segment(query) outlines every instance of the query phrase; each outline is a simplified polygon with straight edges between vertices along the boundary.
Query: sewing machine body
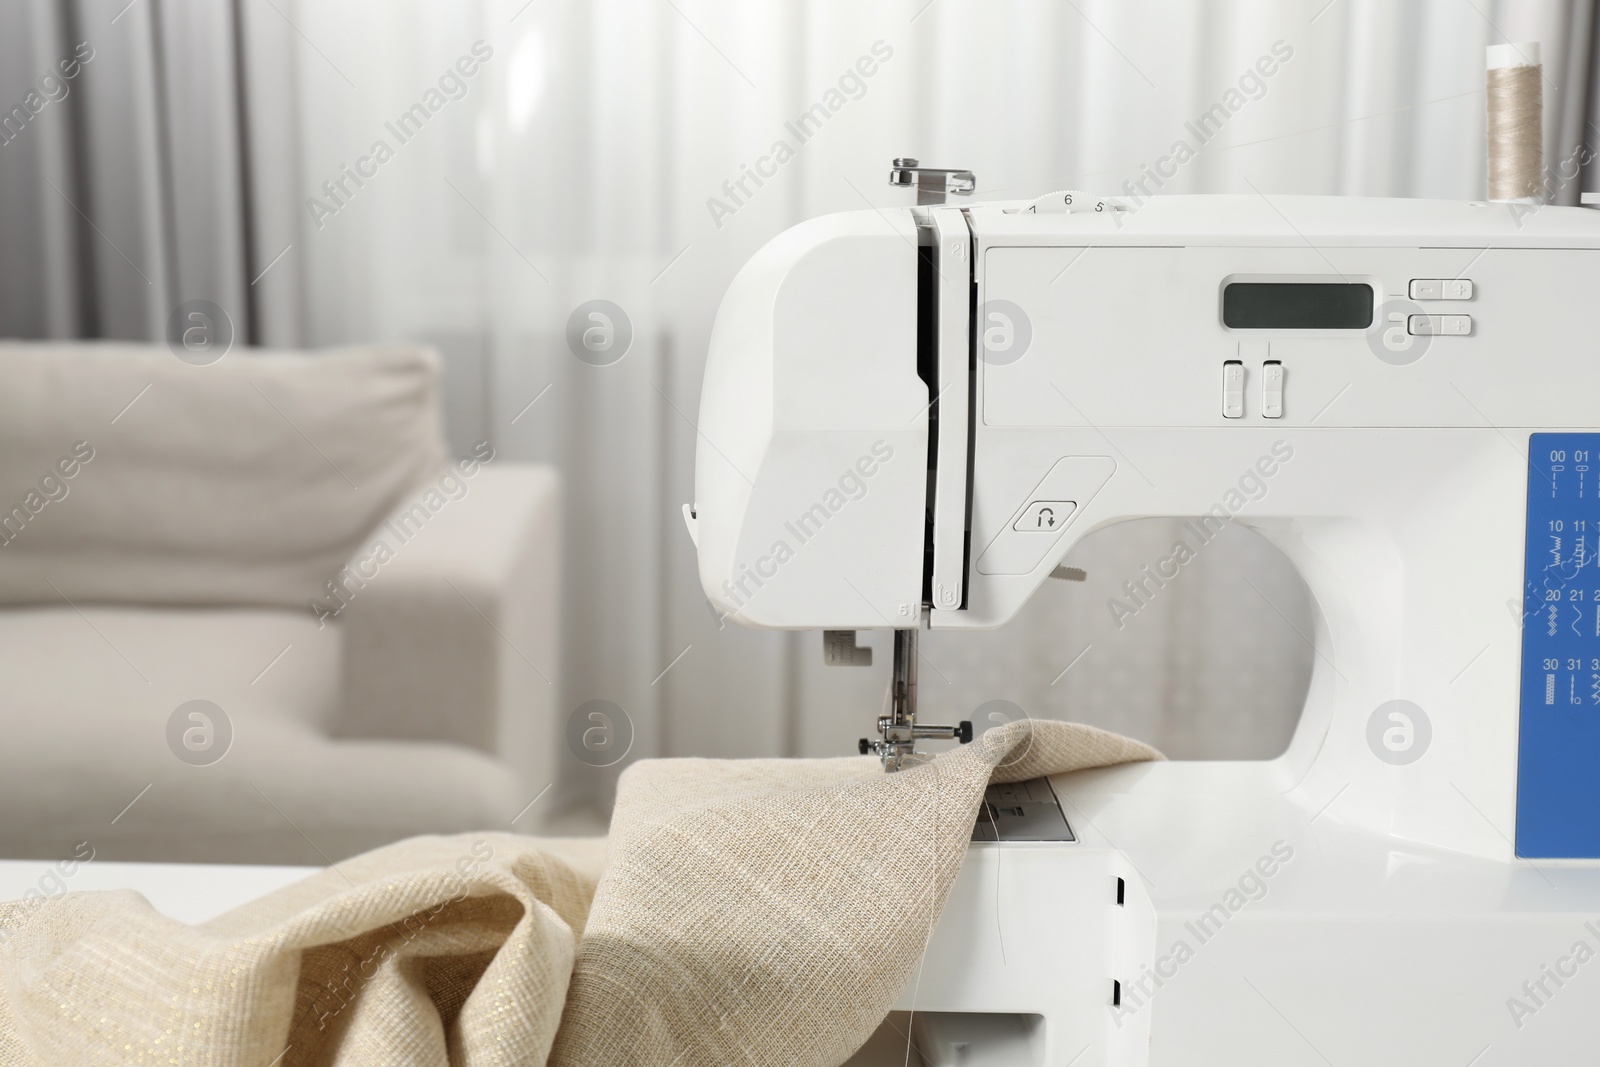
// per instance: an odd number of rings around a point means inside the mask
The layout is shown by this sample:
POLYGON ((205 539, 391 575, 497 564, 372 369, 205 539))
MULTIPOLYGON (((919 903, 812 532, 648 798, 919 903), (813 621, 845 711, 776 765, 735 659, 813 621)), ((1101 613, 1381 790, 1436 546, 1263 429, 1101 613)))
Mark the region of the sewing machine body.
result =
POLYGON ((1080 840, 1078 844, 973 844, 916 979, 896 1007, 918 1011, 918 1046, 969 1042, 970 1060, 928 1058, 929 1064, 1054 1065, 1418 1064, 1524 1064, 1569 1062, 1593 1042, 1596 961, 1574 947, 1600 948, 1600 875, 1592 865, 1513 863, 1476 858, 1379 837, 1339 821, 1335 804, 1321 814, 1256 779, 1206 792, 1176 788, 1155 769, 1081 773, 1054 780, 1080 840), (1123 879, 1124 904, 1115 904, 1118 877, 1123 879), (1113 1005, 1112 980, 1120 983, 1120 1004, 1113 1005))
POLYGON ((900 1006, 928 1012, 929 1044, 971 1042, 971 1063, 1176 1064, 1270 1062, 1528 1062, 1571 1057, 1600 998, 1600 861, 1600 481, 1589 450, 1600 449, 1600 364, 1587 315, 1600 274, 1600 214, 1578 209, 1391 200, 1214 195, 1050 213, 1042 202, 853 213, 809 221, 774 240, 735 280, 717 320, 706 374, 692 522, 706 595, 738 622, 791 629, 992 628, 1009 620, 1085 533, 1143 516, 1189 517, 1183 547, 1127 579, 1125 606, 1157 597, 1224 522, 1245 522, 1283 550, 1310 587, 1317 608, 1311 688, 1290 748, 1274 761, 1146 764, 1063 776, 1053 783, 1078 841, 974 844, 917 982, 900 1006))

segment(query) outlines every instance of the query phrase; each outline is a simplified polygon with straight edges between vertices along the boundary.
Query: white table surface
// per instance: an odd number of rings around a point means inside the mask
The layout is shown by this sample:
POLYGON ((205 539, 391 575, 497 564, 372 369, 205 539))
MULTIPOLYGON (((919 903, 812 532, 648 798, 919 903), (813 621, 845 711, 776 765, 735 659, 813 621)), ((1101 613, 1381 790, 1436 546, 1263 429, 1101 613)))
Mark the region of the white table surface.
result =
POLYGON ((78 864, 69 877, 62 877, 55 862, 42 860, 0 860, 0 900, 18 900, 34 888, 52 894, 61 892, 60 882, 70 891, 133 889, 143 894, 160 913, 189 924, 201 922, 316 872, 319 868, 211 864, 129 863, 94 860, 78 864))

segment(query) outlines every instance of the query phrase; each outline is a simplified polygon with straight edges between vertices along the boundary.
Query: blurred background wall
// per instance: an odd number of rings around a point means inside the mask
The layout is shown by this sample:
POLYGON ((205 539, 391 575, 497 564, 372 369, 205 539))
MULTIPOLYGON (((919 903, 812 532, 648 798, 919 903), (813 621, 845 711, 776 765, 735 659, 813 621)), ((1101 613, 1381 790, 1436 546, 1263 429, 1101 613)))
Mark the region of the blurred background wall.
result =
MULTIPOLYGON (((10 0, 0 11, 0 336, 160 339, 172 308, 195 297, 217 302, 251 344, 286 347, 417 338, 444 352, 449 442, 459 452, 487 438, 507 457, 554 462, 567 478, 564 707, 601 697, 624 707, 635 726, 634 755, 844 754, 875 716, 887 677, 887 634, 872 670, 823 670, 818 635, 761 633, 718 622, 701 594, 678 507, 690 499, 702 358, 720 295, 746 258, 785 227, 820 213, 907 204, 884 180, 892 156, 976 170, 979 198, 1030 198, 1061 187, 1120 193, 1231 90, 1244 101, 1162 191, 1473 198, 1484 195, 1484 46, 1510 40, 1544 43, 1546 153, 1552 170, 1596 139, 1592 4, 1565 0, 1328 0, 1236 2, 771 0, 761 4, 680 0, 10 0), (603 368, 576 360, 565 339, 569 314, 591 298, 621 305, 635 336, 624 359, 603 368), (843 100, 802 144, 788 126, 832 90, 843 100), (1239 81, 1273 47, 1291 53, 1270 78, 1239 81), (84 45, 78 73, 59 88, 40 81, 84 45), (780 139, 795 149, 781 164, 761 163, 780 139), (847 77, 862 56, 874 58, 872 75, 847 77)), ((1311 603, 1296 577, 1265 543, 1238 529, 1120 631, 1104 601, 1172 541, 1161 521, 1104 530, 1068 560, 1090 572, 1086 584, 1054 582, 1002 632, 927 638, 922 697, 929 718, 1026 714, 1093 721, 1148 738, 1179 757, 1274 756, 1291 733, 1309 670, 1311 603)), ((605 795, 609 781, 577 766, 562 787, 569 799, 605 795)), ((1588 165, 1552 195, 1570 204, 1596 180, 1588 165)))

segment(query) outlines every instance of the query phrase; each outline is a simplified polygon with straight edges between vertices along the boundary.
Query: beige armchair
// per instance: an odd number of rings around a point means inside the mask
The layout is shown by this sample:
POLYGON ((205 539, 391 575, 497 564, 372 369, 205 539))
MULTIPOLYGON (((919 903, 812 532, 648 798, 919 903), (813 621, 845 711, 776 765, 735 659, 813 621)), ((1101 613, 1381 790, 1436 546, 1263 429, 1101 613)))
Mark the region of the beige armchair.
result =
POLYGON ((485 444, 464 460, 446 459, 439 426, 436 358, 426 350, 402 347, 349 349, 323 353, 237 352, 210 366, 193 366, 151 346, 0 344, 0 858, 66 858, 87 842, 97 858, 321 864, 415 833, 538 827, 546 802, 527 807, 554 779, 558 760, 560 484, 552 469, 503 461, 485 444))

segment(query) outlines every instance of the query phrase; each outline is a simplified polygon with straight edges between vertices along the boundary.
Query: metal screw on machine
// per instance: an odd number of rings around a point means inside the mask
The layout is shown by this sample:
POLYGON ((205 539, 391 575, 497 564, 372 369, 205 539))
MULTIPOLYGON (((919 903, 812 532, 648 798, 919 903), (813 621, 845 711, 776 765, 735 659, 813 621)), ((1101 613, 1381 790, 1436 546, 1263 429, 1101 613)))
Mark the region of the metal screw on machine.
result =
POLYGON ((901 157, 893 160, 889 180, 891 186, 906 188, 916 187, 918 206, 945 204, 947 192, 965 196, 971 195, 975 188, 975 177, 970 170, 921 167, 918 158, 901 157))
POLYGON ((972 722, 963 721, 954 726, 919 725, 915 722, 917 679, 917 629, 897 629, 894 633, 891 714, 878 718, 880 740, 860 739, 859 750, 864 755, 876 753, 881 758, 885 771, 898 771, 907 764, 923 761, 914 750, 917 739, 955 739, 964 745, 973 739, 972 722))

